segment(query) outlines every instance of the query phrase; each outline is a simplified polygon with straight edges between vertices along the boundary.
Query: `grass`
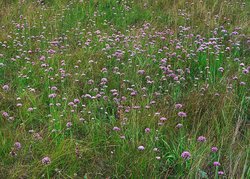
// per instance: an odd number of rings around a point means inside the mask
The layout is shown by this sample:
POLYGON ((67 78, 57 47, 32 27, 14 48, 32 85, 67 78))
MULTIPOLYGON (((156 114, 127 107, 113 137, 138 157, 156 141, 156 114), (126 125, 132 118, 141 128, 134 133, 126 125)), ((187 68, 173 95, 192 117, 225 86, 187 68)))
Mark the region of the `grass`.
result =
POLYGON ((0 118, 0 178, 243 178, 250 178, 249 157, 249 111, 249 53, 249 24, 249 11, 250 3, 246 1, 224 1, 210 0, 196 1, 144 0, 138 1, 118 0, 88 1, 66 0, 55 0, 47 1, 43 4, 31 0, 19 1, 15 0, 9 1, 0 1, 0 87, 0 110, 2 114, 0 118), (186 159, 182 155, 185 150, 192 155, 186 159), (41 161, 46 157, 49 157, 48 165, 41 161), (217 147, 218 151, 211 152, 211 147, 217 147), (216 161, 220 162, 220 166, 213 166, 216 161), (206 140, 200 140, 199 136, 204 136, 206 140))

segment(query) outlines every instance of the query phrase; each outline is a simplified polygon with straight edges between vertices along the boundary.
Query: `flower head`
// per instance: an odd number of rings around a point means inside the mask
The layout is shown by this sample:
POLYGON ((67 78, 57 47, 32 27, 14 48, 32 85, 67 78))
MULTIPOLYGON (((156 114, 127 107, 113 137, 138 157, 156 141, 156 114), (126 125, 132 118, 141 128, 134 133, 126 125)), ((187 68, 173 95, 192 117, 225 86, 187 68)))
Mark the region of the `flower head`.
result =
POLYGON ((141 146, 138 147, 138 150, 142 151, 146 148, 145 147, 141 145, 141 146))
POLYGON ((189 159, 191 156, 191 155, 188 151, 184 151, 181 155, 181 157, 185 159, 189 159))
POLYGON ((66 127, 69 128, 72 126, 72 122, 67 122, 66 127))
POLYGON ((113 130, 116 131, 120 131, 120 128, 115 126, 114 128, 113 126, 113 130))
POLYGON ((42 159, 42 163, 46 165, 51 163, 51 159, 49 157, 45 157, 42 159))
POLYGON ((145 128, 145 133, 149 133, 150 132, 150 128, 145 128))
POLYGON ((218 148, 216 147, 212 147, 211 150, 213 152, 217 152, 218 150, 218 148))
POLYGON ((197 139, 198 142, 205 142, 206 140, 207 139, 203 136, 199 136, 197 139))
POLYGON ((4 85, 2 88, 3 90, 8 91, 9 90, 9 86, 8 85, 4 85))
POLYGON ((181 117, 187 117, 187 114, 184 112, 178 112, 178 116, 181 117))
POLYGON ((15 142, 14 147, 18 150, 22 149, 21 148, 21 143, 19 142, 15 142))
POLYGON ((218 175, 224 175, 224 172, 222 171, 218 171, 218 175))
POLYGON ((176 109, 180 109, 184 106, 181 104, 176 104, 175 107, 176 109))
POLYGON ((221 164, 217 161, 216 161, 212 163, 214 164, 212 165, 216 166, 220 166, 221 164))

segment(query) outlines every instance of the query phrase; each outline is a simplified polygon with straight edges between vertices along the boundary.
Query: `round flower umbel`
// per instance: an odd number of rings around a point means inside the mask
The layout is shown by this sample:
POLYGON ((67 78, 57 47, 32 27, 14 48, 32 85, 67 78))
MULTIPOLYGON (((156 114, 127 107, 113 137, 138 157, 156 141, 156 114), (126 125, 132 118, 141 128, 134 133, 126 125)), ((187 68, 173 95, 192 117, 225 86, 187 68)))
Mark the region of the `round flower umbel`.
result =
POLYGON ((66 126, 67 128, 71 128, 73 124, 71 123, 73 122, 67 122, 66 126))
POLYGON ((215 166, 220 166, 221 164, 217 161, 216 161, 212 164, 215 166))
POLYGON ((175 108, 178 109, 180 109, 184 106, 181 104, 175 104, 175 108))
POLYGON ((205 142, 206 140, 207 139, 203 136, 199 136, 197 139, 198 142, 205 142))
POLYGON ((178 116, 183 118, 188 116, 187 115, 186 113, 181 111, 182 112, 178 112, 178 116))
POLYGON ((224 172, 222 171, 218 171, 218 175, 224 175, 224 172))
POLYGON ((14 147, 17 149, 15 150, 20 150, 21 148, 21 143, 19 142, 15 142, 14 147))
POLYGON ((150 132, 150 128, 145 128, 145 133, 149 133, 150 132))
POLYGON ((113 131, 120 131, 120 128, 115 126, 114 128, 113 126, 113 131))
POLYGON ((42 163, 45 165, 47 165, 51 163, 51 159, 49 157, 45 157, 42 159, 42 163))
POLYGON ((141 145, 141 146, 138 147, 138 150, 141 151, 145 150, 145 147, 141 145))
POLYGON ((5 91, 9 91, 9 86, 7 85, 5 85, 1 88, 5 91))
POLYGON ((186 151, 184 151, 181 155, 182 158, 187 160, 187 158, 188 160, 191 156, 190 152, 186 151))
POLYGON ((216 151, 217 153, 218 149, 217 147, 213 147, 212 146, 211 151, 215 153, 216 151))

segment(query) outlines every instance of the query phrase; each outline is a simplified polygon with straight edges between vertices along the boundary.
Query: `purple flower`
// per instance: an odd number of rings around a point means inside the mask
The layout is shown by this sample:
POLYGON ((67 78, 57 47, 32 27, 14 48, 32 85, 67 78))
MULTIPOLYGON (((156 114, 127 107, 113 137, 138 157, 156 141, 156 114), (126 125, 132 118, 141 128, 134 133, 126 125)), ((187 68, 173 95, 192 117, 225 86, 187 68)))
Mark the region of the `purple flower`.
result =
POLYGON ((240 81, 240 85, 244 86, 245 84, 246 86, 246 83, 242 81, 241 83, 240 81))
POLYGON ((242 73, 247 74, 249 73, 249 70, 248 69, 244 69, 242 72, 242 73))
POLYGON ((203 136, 199 136, 197 139, 198 142, 205 142, 206 140, 207 139, 203 136))
POLYGON ((150 132, 150 128, 146 128, 145 131, 145 133, 149 133, 150 132))
POLYGON ((189 159, 191 156, 191 155, 188 151, 184 151, 181 155, 181 157, 185 159, 189 159))
POLYGON ((217 161, 216 161, 212 163, 214 164, 212 165, 216 166, 220 166, 221 164, 217 161))
POLYGON ((161 116, 160 121, 166 121, 168 119, 164 117, 162 117, 161 116))
POLYGON ((74 103, 79 103, 81 101, 78 99, 74 99, 74 103))
POLYGON ((33 111, 35 109, 31 107, 27 109, 29 110, 27 111, 33 111))
POLYGON ((10 116, 9 115, 7 112, 3 112, 2 115, 2 116, 6 118, 10 116))
POLYGON ((8 91, 9 90, 9 86, 8 85, 4 85, 2 88, 3 90, 8 91))
POLYGON ((45 56, 41 56, 39 59, 39 60, 44 61, 46 57, 45 56))
POLYGON ((120 131, 120 128, 115 126, 114 128, 113 126, 113 130, 116 131, 120 131))
POLYGON ((16 105, 17 107, 21 107, 22 105, 22 103, 17 103, 16 105))
POLYGON ((142 75, 146 72, 143 70, 138 70, 138 72, 137 73, 141 75, 142 75))
POLYGON ((47 51, 49 52, 47 53, 51 54, 55 54, 57 52, 55 50, 51 49, 47 51))
POLYGON ((66 127, 69 128, 72 126, 72 122, 67 122, 66 127))
POLYGON ((57 95, 55 93, 49 94, 48 98, 49 97, 50 98, 55 98, 57 95))
POLYGON ((181 117, 187 117, 187 114, 184 112, 178 112, 178 116, 181 117))
POLYGON ((52 85, 51 90, 56 91, 57 89, 57 87, 55 86, 53 86, 52 85))
POLYGON ((221 72, 224 72, 224 68, 222 67, 221 66, 218 70, 221 72))
POLYGON ((224 175, 224 172, 222 171, 218 171, 218 175, 224 175))
POLYGON ((146 148, 144 146, 140 146, 139 145, 138 150, 142 151, 146 148))
POLYGON ((21 148, 21 143, 20 142, 16 142, 15 141, 14 146, 17 150, 20 150, 21 148))
POLYGON ((217 152, 218 150, 218 148, 216 147, 212 147, 211 150, 213 152, 217 152))
POLYGON ((51 159, 49 157, 45 157, 42 159, 42 163, 46 165, 51 163, 51 159))
POLYGON ((130 95, 132 96, 136 96, 137 95, 137 91, 132 91, 130 95))
POLYGON ((176 126, 176 128, 182 128, 184 126, 180 123, 179 122, 176 126))
POLYGON ((184 106, 181 104, 176 104, 175 107, 176 109, 180 109, 184 106))

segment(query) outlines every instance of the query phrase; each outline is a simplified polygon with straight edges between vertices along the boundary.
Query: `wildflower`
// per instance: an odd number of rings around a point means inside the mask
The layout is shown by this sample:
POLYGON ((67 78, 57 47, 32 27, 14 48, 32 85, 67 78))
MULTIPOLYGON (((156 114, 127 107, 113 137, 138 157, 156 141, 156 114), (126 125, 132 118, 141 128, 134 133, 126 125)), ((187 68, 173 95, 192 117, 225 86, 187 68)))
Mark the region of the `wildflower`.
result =
POLYGON ((41 56, 39 59, 39 60, 44 61, 46 57, 45 56, 41 56))
POLYGON ((143 70, 138 70, 138 72, 137 73, 141 75, 142 75, 146 72, 143 70))
POLYGON ((224 172, 222 171, 218 171, 218 175, 224 175, 224 172))
POLYGON ((240 85, 244 86, 245 84, 246 86, 246 83, 242 81, 241 83, 240 81, 240 85))
POLYGON ((47 51, 49 52, 47 53, 51 54, 55 54, 57 52, 55 50, 51 49, 47 51))
POLYGON ((161 116, 160 121, 166 121, 168 119, 164 117, 162 117, 161 116))
POLYGON ((187 117, 187 114, 184 112, 178 112, 178 116, 181 117, 187 117))
POLYGON ((207 139, 203 136, 199 136, 197 140, 199 142, 205 142, 206 140, 207 139))
POLYGON ((33 111, 35 109, 31 107, 27 109, 29 110, 27 111, 33 111))
POLYGON ((138 150, 142 151, 146 148, 144 146, 140 146, 139 145, 138 150))
POLYGON ((42 163, 46 165, 51 163, 51 159, 49 157, 45 157, 42 159, 42 163))
POLYGON ((217 152, 218 150, 218 148, 216 147, 212 147, 211 150, 213 152, 217 152))
POLYGON ((149 133, 150 132, 150 128, 146 128, 145 131, 145 133, 149 133))
POLYGON ((22 103, 17 103, 16 105, 17 107, 21 107, 22 105, 22 103))
POLYGON ((214 164, 212 165, 216 166, 220 166, 221 164, 217 161, 216 161, 212 163, 214 164))
POLYGON ((2 116, 6 118, 10 116, 9 115, 7 112, 3 112, 2 115, 2 116))
POLYGON ((184 106, 181 104, 176 104, 175 107, 176 109, 180 109, 184 106))
POLYGON ((224 72, 224 68, 222 67, 221 66, 218 70, 221 72, 224 72))
POLYGON ((154 148, 153 151, 156 152, 158 151, 158 148, 154 148))
POLYGON ((78 99, 74 99, 74 103, 79 103, 81 101, 78 99))
POLYGON ((69 128, 72 126, 72 122, 67 122, 66 127, 69 128))
POLYGON ((248 69, 244 69, 242 72, 242 73, 247 74, 249 73, 249 70, 248 69))
POLYGON ((4 85, 2 88, 3 90, 8 91, 9 90, 9 86, 8 85, 4 85))
POLYGON ((184 126, 180 123, 179 122, 176 126, 176 128, 182 128, 184 126))
POLYGON ((57 89, 57 87, 55 86, 53 86, 52 85, 51 90, 56 91, 57 89))
POLYGON ((185 159, 189 159, 191 156, 191 155, 188 151, 184 151, 181 155, 181 157, 185 159))
POLYGON ((50 98, 55 98, 57 95, 54 93, 50 94, 47 96, 50 98))
POLYGON ((15 142, 14 147, 18 150, 22 149, 21 148, 21 143, 19 142, 15 142))
POLYGON ((136 96, 137 95, 137 91, 132 91, 130 95, 132 96, 136 96))
POLYGON ((115 131, 120 131, 120 128, 115 126, 113 129, 115 131))
POLYGON ((159 160, 162 158, 160 156, 156 156, 156 159, 159 160))

